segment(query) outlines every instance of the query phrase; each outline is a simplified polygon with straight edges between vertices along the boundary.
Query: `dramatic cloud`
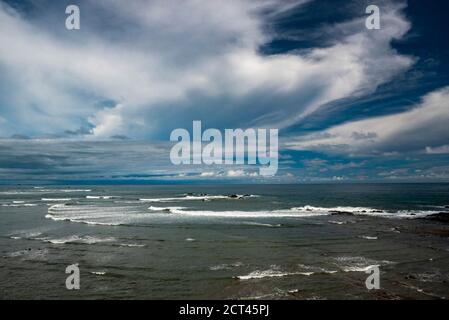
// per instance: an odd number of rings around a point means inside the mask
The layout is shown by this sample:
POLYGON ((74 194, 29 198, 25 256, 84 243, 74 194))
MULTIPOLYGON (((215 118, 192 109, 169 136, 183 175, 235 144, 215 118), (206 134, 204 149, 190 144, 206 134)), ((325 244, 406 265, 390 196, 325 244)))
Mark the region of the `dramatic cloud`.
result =
POLYGON ((427 95, 423 98, 421 104, 407 111, 396 114, 371 118, 364 120, 350 122, 330 128, 326 130, 301 137, 291 142, 286 143, 289 148, 297 150, 317 150, 360 154, 396 152, 407 151, 425 151, 429 154, 439 154, 448 153, 449 131, 447 125, 449 121, 449 87, 447 87, 427 95))
MULTIPOLYGON (((43 18, 26 19, 22 14, 4 4, 0 5, 0 66, 2 70, 2 116, 6 121, 2 126, 0 134, 8 136, 17 133, 35 136, 61 135, 65 132, 89 132, 93 139, 122 135, 134 138, 166 138, 173 128, 187 126, 192 120, 201 119, 210 127, 265 126, 283 128, 296 124, 325 104, 340 99, 369 93, 412 65, 413 59, 399 54, 391 48, 391 40, 402 38, 411 26, 401 13, 404 6, 397 3, 383 5, 383 29, 374 31, 364 28, 364 11, 360 12, 360 17, 340 24, 325 26, 335 29, 340 35, 326 47, 295 51, 274 55, 263 55, 258 51, 261 46, 270 42, 276 35, 265 26, 279 15, 310 1, 214 1, 200 2, 192 0, 168 1, 140 1, 131 3, 120 1, 83 1, 80 5, 82 20, 80 31, 67 31, 62 24, 58 26, 46 24, 43 18)), ((59 15, 65 19, 64 12, 52 12, 59 15)))
POLYGON ((65 28, 65 8, 74 1, 30 0, 0 0, 0 183, 18 182, 67 181, 235 181, 271 183, 386 180, 396 179, 448 180, 449 131, 446 124, 449 119, 449 86, 444 28, 434 28, 432 23, 443 27, 445 15, 433 15, 430 22, 421 3, 402 0, 381 0, 377 2, 381 10, 381 30, 366 30, 366 3, 362 1, 274 0, 235 0, 231 1, 163 0, 77 0, 81 13, 81 30, 70 31, 65 28), (176 128, 192 129, 192 120, 201 120, 204 128, 279 128, 280 147, 279 172, 270 179, 258 175, 259 168, 253 165, 175 166, 170 163, 170 132, 176 128))

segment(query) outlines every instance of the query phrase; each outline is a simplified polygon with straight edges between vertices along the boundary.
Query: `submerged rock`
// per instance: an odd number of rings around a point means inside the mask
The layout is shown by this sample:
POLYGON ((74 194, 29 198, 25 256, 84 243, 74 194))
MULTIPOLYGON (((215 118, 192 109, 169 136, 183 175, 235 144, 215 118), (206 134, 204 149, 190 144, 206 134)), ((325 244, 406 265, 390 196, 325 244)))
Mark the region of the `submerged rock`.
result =
POLYGON ((344 211, 330 211, 331 215, 346 215, 353 216, 354 214, 355 213, 344 211))
POLYGON ((449 212, 441 212, 434 214, 426 216, 427 217, 420 218, 422 219, 436 221, 440 222, 449 223, 449 212))

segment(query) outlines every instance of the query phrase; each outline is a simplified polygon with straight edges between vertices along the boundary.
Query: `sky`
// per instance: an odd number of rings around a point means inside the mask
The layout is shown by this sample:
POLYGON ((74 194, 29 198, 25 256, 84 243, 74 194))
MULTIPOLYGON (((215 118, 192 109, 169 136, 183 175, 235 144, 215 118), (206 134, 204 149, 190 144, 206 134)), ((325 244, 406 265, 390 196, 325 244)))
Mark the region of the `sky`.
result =
POLYGON ((449 170, 449 30, 447 1, 391 0, 376 1, 320 0, 239 0, 225 1, 173 0, 97 1, 0 0, 0 183, 310 183, 351 182, 449 182, 449 170), (170 133, 177 128, 191 129, 193 120, 201 120, 204 128, 274 128, 279 130, 279 170, 274 177, 262 177, 254 165, 173 165, 170 161, 170 133), (73 3, 80 8, 80 30, 67 30, 65 8, 73 3), (380 30, 370 30, 365 27, 366 7, 373 4, 380 8, 380 30))

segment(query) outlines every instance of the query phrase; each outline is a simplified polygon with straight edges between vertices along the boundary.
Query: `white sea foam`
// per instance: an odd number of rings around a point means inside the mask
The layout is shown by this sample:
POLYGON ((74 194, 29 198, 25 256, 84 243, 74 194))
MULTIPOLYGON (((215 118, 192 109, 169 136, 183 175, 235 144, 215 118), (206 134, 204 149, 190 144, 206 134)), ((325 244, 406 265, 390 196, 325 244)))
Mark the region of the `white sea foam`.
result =
POLYGON ((52 239, 47 239, 45 238, 41 240, 54 244, 78 243, 91 244, 101 243, 106 242, 111 242, 116 241, 116 239, 112 237, 100 238, 101 237, 87 236, 83 236, 73 235, 67 237, 52 239))
POLYGON ((114 198, 115 197, 111 196, 105 195, 107 196, 86 196, 87 199, 103 199, 105 200, 114 198))
POLYGON ((213 266, 212 265, 209 269, 212 271, 227 270, 239 267, 243 265, 243 263, 239 262, 234 262, 236 263, 226 264, 221 264, 213 266))
POLYGON ((249 197, 260 197, 257 195, 232 195, 234 196, 228 195, 185 195, 187 196, 177 197, 155 198, 143 198, 139 199, 140 201, 145 202, 170 202, 181 201, 200 200, 204 200, 209 201, 207 200, 229 199, 241 199, 249 197))
MULTIPOLYGON (((96 204, 52 204, 49 208, 46 218, 52 219, 56 221, 68 221, 77 222, 95 225, 119 225, 138 222, 145 218, 146 220, 155 218, 168 219, 184 219, 189 217, 202 218, 243 218, 247 219, 268 218, 304 218, 337 214, 348 214, 376 216, 386 218, 417 218, 436 213, 432 211, 421 212, 409 211, 388 212, 369 208, 359 207, 334 207, 330 208, 309 206, 295 207, 288 209, 251 211, 229 210, 222 211, 202 210, 195 210, 184 207, 176 206, 151 206, 147 209, 154 212, 147 212, 137 204, 134 206, 127 204, 117 204, 117 206, 108 206, 100 203, 96 204)), ((244 224, 269 227, 280 227, 279 224, 266 223, 252 221, 250 222, 243 222, 244 224)), ((341 224, 346 222, 334 221, 330 220, 329 223, 341 224)))
POLYGON ((38 206, 38 204, 30 203, 13 203, 11 204, 2 204, 3 207, 33 207, 38 206))
POLYGON ((342 225, 347 223, 344 221, 339 221, 329 220, 328 222, 332 224, 342 225))
POLYGON ((32 195, 48 193, 64 193, 77 192, 75 193, 84 192, 91 192, 91 190, 89 189, 50 189, 42 187, 33 187, 32 189, 24 190, 13 190, 1 191, 0 194, 7 195, 32 195))
POLYGON ((75 205, 55 204, 48 208, 48 214, 44 217, 57 221, 68 221, 88 224, 93 225, 104 225, 115 226, 138 220, 145 216, 145 212, 143 212, 137 208, 126 206, 120 206, 116 207, 96 205, 75 205))
POLYGON ((289 209, 273 210, 249 211, 212 211, 190 210, 175 209, 170 212, 182 215, 196 216, 215 217, 251 218, 252 217, 260 218, 267 217, 309 217, 345 213, 357 215, 362 215, 375 216, 387 218, 418 218, 438 213, 434 211, 403 211, 389 212, 370 208, 360 207, 324 207, 305 206, 301 207, 294 207, 289 209))
POLYGON ((298 268, 299 266, 302 270, 306 270, 315 274, 315 273, 328 274, 333 274, 339 272, 336 270, 329 270, 319 266, 311 266, 302 264, 298 264, 298 268))
POLYGON ((24 260, 46 260, 46 257, 48 253, 48 249, 29 249, 27 250, 22 250, 11 252, 6 255, 6 257, 15 258, 19 257, 23 259, 24 260))
POLYGON ((241 224, 253 226, 268 227, 273 228, 280 227, 283 225, 279 224, 272 224, 266 223, 250 222, 244 222, 241 224))
POLYGON ((239 276, 236 277, 237 279, 242 280, 260 279, 265 278, 280 277, 296 275, 310 276, 314 274, 314 272, 286 272, 278 270, 269 269, 267 270, 262 270, 264 271, 257 270, 252 272, 247 275, 239 276))
POLYGON ((366 207, 350 207, 346 206, 326 207, 318 207, 307 205, 306 206, 293 208, 290 210, 296 210, 300 212, 322 213, 333 214, 346 213, 356 215, 362 215, 379 217, 390 218, 405 218, 409 219, 420 218, 441 212, 439 211, 433 211, 411 210, 389 211, 366 207))
POLYGON ((10 238, 13 239, 17 240, 18 239, 32 239, 37 237, 41 235, 42 234, 41 232, 26 230, 22 230, 24 231, 17 231, 10 234, 10 238))
POLYGON ((182 210, 187 208, 185 207, 176 206, 168 207, 161 207, 151 206, 147 208, 149 209, 147 210, 156 211, 165 211, 172 212, 172 210, 182 210))
POLYGON ((204 217, 217 217, 240 218, 263 218, 270 217, 274 218, 287 217, 307 217, 325 215, 330 214, 323 212, 310 212, 298 210, 296 207, 291 209, 282 210, 262 211, 220 211, 182 210, 176 209, 170 211, 173 213, 185 216, 204 217))
POLYGON ((179 201, 200 200, 207 200, 222 199, 226 199, 230 197, 226 196, 185 196, 183 197, 177 197, 157 198, 143 198, 139 199, 140 201, 145 202, 171 202, 179 201))
POLYGON ((93 190, 89 189, 52 189, 40 188, 36 190, 34 190, 34 193, 71 193, 90 192, 93 190))
POLYGON ((367 240, 378 240, 378 237, 376 236, 361 236, 359 237, 367 240))
POLYGON ((278 265, 271 265, 270 269, 264 270, 256 270, 246 275, 236 277, 237 279, 244 280, 258 279, 276 277, 292 276, 295 275, 310 276, 318 272, 322 273, 325 271, 328 273, 332 273, 335 271, 328 271, 324 269, 320 268, 315 268, 299 264, 300 270, 288 270, 290 271, 282 270, 278 265))
POLYGON ((347 272, 364 272, 369 270, 375 266, 381 266, 388 265, 396 263, 394 262, 385 260, 379 261, 359 256, 355 257, 345 256, 335 258, 336 264, 342 271, 347 272))
POLYGON ((140 198, 139 201, 144 202, 164 202, 179 201, 183 199, 178 198, 140 198))
POLYGON ((69 201, 73 200, 70 198, 41 198, 41 201, 54 202, 58 202, 69 201))
POLYGON ((346 272, 365 272, 369 270, 370 270, 375 267, 379 267, 378 263, 373 265, 369 265, 364 267, 347 267, 343 269, 346 272))
POLYGON ((2 191, 1 190, 0 195, 25 195, 34 194, 34 192, 30 191, 2 191))
POLYGON ((123 243, 119 244, 119 246, 124 247, 144 247, 147 245, 143 244, 138 244, 132 243, 128 244, 123 243))
POLYGON ((46 214, 48 215, 45 215, 45 218, 54 220, 55 221, 68 221, 73 222, 82 223, 90 225, 94 225, 113 226, 117 226, 123 224, 122 222, 105 222, 97 221, 83 220, 79 218, 71 218, 64 216, 58 216, 50 214, 46 214))
POLYGON ((94 271, 92 272, 91 273, 91 274, 98 275, 104 275, 107 273, 103 271, 94 271))

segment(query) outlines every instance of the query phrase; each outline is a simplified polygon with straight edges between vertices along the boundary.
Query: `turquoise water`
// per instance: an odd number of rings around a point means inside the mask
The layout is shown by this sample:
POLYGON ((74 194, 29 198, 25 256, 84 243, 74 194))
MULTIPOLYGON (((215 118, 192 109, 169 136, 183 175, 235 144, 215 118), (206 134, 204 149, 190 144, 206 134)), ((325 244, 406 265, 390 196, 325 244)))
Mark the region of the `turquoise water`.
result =
POLYGON ((449 224, 431 219, 434 214, 449 211, 449 184, 336 184, 328 185, 170 186, 0 186, 0 297, 4 298, 157 299, 246 299, 250 298, 279 299, 430 299, 449 297, 449 224), (82 289, 70 291, 65 288, 65 267, 77 263, 80 267, 82 289), (365 288, 366 269, 375 265, 381 266, 381 287, 378 291, 365 288))

